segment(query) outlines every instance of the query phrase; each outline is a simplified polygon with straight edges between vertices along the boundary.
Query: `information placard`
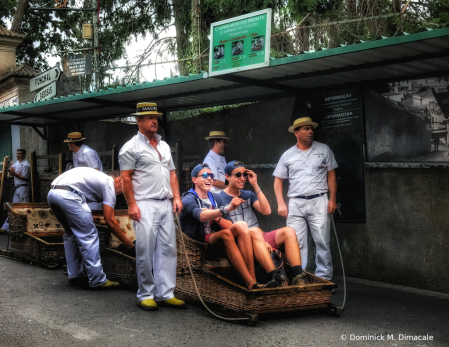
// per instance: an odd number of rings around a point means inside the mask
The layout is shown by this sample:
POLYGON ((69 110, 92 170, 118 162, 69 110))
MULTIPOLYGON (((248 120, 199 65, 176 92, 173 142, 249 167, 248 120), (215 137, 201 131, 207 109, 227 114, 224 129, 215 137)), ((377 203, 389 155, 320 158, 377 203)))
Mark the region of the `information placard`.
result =
POLYGON ((271 22, 272 9, 268 9, 214 23, 211 24, 210 50, 209 59, 209 75, 212 76, 239 71, 269 66, 270 54, 271 22))
POLYGON ((92 73, 92 64, 90 54, 86 54, 80 53, 82 54, 77 54, 69 56, 68 61, 68 77, 88 74, 92 73))
POLYGON ((362 114, 361 95, 359 90, 351 88, 343 90, 326 92, 320 93, 319 108, 321 119, 321 126, 327 130, 346 127, 361 127, 362 123, 362 114))

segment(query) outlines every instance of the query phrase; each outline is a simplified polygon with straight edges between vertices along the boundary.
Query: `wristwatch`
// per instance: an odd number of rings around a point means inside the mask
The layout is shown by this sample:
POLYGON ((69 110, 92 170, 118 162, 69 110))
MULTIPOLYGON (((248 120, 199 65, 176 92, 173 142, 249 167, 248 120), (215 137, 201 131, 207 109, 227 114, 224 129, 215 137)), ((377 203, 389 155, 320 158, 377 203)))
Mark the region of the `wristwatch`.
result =
POLYGON ((222 206, 218 208, 220 209, 218 210, 223 214, 221 215, 226 215, 230 213, 226 208, 226 206, 222 206))

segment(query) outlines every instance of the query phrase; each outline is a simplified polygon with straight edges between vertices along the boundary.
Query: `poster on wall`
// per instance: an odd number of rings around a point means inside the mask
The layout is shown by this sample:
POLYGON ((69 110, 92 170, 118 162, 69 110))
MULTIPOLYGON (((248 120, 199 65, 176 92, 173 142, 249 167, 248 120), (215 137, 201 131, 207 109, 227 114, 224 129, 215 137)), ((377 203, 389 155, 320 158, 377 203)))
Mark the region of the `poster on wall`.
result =
POLYGON ((360 91, 354 88, 341 90, 324 92, 320 93, 318 108, 321 120, 320 125, 324 130, 328 130, 351 127, 361 128, 362 122, 362 108, 361 95, 360 91))
POLYGON ((427 162, 449 162, 449 134, 448 130, 449 116, 449 76, 444 76, 393 82, 387 85, 386 91, 380 95, 385 100, 381 100, 371 91, 366 97, 367 140, 369 161, 427 162))
POLYGON ((270 54, 271 20, 272 9, 268 9, 259 11, 217 22, 211 24, 211 28, 209 68, 209 75, 212 76, 239 71, 269 66, 270 54))

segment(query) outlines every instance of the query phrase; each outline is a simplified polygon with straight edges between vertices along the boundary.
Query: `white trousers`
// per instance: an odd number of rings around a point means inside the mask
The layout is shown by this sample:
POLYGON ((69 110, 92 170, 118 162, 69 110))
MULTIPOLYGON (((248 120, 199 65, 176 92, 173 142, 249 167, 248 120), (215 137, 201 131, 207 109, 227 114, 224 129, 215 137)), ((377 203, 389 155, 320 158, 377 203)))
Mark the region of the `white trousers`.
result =
POLYGON ((148 299, 153 299, 156 301, 164 301, 172 298, 176 283, 176 276, 177 258, 175 228, 173 216, 173 208, 170 200, 152 200, 150 199, 136 202, 141 212, 141 218, 140 222, 132 221, 136 235, 136 265, 138 281, 138 288, 137 297, 139 302, 148 299))
MULTIPOLYGON (((22 186, 17 188, 16 189, 13 198, 13 203, 17 203, 30 202, 29 186, 22 186)), ((1 228, 2 229, 9 232, 9 228, 8 217, 5 222, 1 228)))
POLYGON ((289 211, 287 221, 287 226, 291 227, 295 230, 300 248, 302 267, 306 269, 308 258, 308 228, 309 228, 316 247, 316 266, 315 275, 330 280, 333 274, 333 268, 330 247, 330 215, 327 211, 328 203, 328 198, 326 194, 314 199, 309 199, 290 198, 289 205, 289 211))
POLYGON ((108 282, 102 268, 99 247, 99 239, 98 232, 94 224, 91 212, 85 200, 76 193, 69 191, 57 189, 52 189, 49 193, 47 199, 49 205, 53 212, 64 228, 65 232, 63 237, 68 274, 69 279, 79 277, 84 275, 83 268, 83 263, 87 270, 90 287, 96 287, 108 282))

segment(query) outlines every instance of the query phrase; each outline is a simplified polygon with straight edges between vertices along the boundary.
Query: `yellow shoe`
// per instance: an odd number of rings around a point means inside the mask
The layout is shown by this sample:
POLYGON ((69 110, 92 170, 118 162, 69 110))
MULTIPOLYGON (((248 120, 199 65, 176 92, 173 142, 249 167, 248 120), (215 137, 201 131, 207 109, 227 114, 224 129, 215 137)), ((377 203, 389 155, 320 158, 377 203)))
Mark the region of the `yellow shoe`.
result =
POLYGON ((145 310, 153 311, 157 311, 158 309, 156 302, 152 299, 145 299, 147 300, 140 301, 138 304, 138 306, 145 310))
POLYGON ((186 308, 186 303, 182 300, 181 300, 174 297, 172 298, 159 303, 162 304, 164 306, 175 308, 186 308))
POLYGON ((119 282, 115 282, 108 280, 108 281, 100 286, 102 288, 109 288, 118 287, 120 285, 119 282))

